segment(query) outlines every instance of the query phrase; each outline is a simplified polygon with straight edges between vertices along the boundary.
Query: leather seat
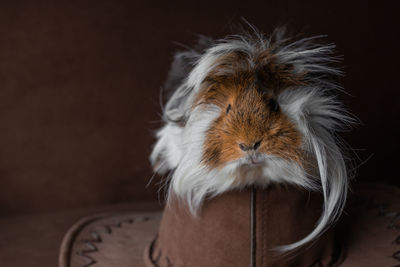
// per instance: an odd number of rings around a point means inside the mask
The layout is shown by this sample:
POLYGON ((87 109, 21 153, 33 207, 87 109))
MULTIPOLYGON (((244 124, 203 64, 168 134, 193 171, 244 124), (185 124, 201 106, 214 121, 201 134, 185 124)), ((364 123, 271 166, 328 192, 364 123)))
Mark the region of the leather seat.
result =
POLYGON ((121 213, 116 212, 109 214, 100 214, 84 218, 72 226, 64 238, 60 251, 59 266, 64 267, 90 266, 92 265, 108 267, 108 266, 129 267, 135 262, 135 267, 142 267, 136 263, 143 263, 143 255, 146 246, 150 243, 153 238, 153 234, 157 231, 161 217, 161 212, 135 212, 121 213))
POLYGON ((71 227, 75 223, 89 214, 135 212, 139 213, 144 211, 149 212, 161 209, 158 203, 142 203, 138 204, 128 203, 123 204, 102 206, 91 208, 84 208, 58 212, 5 217, 0 219, 0 260, 1 266, 5 266, 9 267, 16 266, 23 266, 38 267, 55 266, 58 260, 61 243, 66 233, 71 227))

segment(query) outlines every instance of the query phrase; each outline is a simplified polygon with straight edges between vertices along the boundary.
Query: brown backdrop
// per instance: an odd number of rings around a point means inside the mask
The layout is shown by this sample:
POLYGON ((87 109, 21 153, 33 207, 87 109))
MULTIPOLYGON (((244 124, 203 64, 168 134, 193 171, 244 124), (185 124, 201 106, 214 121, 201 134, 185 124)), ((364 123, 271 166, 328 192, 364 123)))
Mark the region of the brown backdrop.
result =
POLYGON ((160 108, 158 102, 159 91, 174 51, 182 48, 174 42, 190 45, 194 43, 196 33, 217 37, 230 33, 231 26, 239 23, 241 15, 265 32, 271 31, 276 25, 287 24, 296 32, 301 31, 307 34, 328 34, 327 40, 335 42, 344 59, 343 67, 347 74, 344 83, 351 96, 342 96, 353 113, 357 114, 363 123, 344 137, 351 146, 357 149, 361 159, 356 161, 357 165, 372 155, 371 159, 358 169, 358 180, 376 180, 400 185, 397 173, 399 144, 400 112, 398 82, 399 45, 397 28, 399 20, 394 6, 364 1, 239 1, 186 1, 181 3, 169 1, 106 1, 100 0, 78 1, 0 1, 0 209, 1 215, 52 210, 114 202, 157 199, 156 186, 144 189, 151 173, 148 157, 154 140, 152 134, 158 125, 160 108))

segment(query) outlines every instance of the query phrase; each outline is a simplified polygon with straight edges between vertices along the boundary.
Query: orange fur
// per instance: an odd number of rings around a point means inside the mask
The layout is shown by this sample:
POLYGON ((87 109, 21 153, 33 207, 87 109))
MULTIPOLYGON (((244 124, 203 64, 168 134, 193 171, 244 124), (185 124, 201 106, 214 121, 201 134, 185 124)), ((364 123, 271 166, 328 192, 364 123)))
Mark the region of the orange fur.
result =
POLYGON ((272 110, 269 103, 275 100, 277 92, 286 88, 291 85, 302 84, 302 77, 291 75, 289 71, 291 67, 273 63, 273 57, 264 54, 256 61, 261 66, 250 68, 246 56, 240 53, 232 53, 222 57, 216 66, 210 73, 203 84, 203 88, 196 98, 195 105, 212 104, 221 107, 221 114, 212 124, 206 135, 206 140, 204 148, 203 162, 210 167, 219 167, 226 163, 243 157, 247 153, 240 149, 239 144, 251 146, 258 141, 262 141, 256 152, 277 156, 289 160, 293 160, 301 164, 301 136, 292 123, 279 109, 276 111, 272 110), (226 111, 230 105, 229 112, 226 111))

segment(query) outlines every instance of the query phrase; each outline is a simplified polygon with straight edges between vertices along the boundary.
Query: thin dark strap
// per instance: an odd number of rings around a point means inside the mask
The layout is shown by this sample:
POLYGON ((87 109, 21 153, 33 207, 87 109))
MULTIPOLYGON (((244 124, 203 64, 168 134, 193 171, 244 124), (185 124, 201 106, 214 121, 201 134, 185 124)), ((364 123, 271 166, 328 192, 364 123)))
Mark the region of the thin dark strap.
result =
POLYGON ((254 186, 253 186, 251 191, 250 210, 250 253, 251 251, 250 260, 250 267, 256 267, 256 217, 256 190, 254 186))

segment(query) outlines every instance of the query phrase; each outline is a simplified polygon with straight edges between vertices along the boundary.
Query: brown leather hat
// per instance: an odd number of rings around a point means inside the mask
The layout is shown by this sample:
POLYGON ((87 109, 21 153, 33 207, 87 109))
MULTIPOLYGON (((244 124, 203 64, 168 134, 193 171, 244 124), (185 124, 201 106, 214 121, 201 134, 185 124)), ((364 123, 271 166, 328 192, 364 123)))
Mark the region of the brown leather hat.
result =
POLYGON ((158 266, 162 267, 231 266, 248 266, 252 267, 269 266, 400 266, 400 189, 391 186, 370 184, 354 187, 346 208, 338 224, 327 231, 314 243, 290 254, 280 255, 274 248, 299 240, 312 230, 320 214, 322 200, 319 194, 307 192, 293 187, 271 186, 266 189, 248 189, 243 191, 227 193, 206 202, 198 217, 194 217, 182 202, 173 198, 162 214, 150 213, 104 214, 83 219, 72 227, 63 240, 59 261, 61 267, 94 266, 158 266))

